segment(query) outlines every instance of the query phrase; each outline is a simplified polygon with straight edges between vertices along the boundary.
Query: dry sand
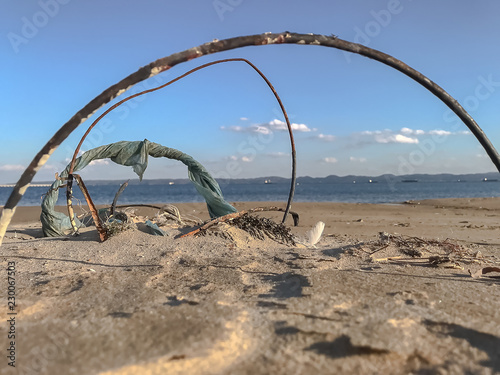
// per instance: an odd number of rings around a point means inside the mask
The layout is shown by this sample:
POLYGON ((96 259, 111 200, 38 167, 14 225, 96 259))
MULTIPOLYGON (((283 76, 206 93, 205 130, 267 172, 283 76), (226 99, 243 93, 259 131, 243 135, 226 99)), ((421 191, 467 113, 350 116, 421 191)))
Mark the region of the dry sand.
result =
MULTIPOLYGON (((293 208, 300 216, 300 225, 291 230, 300 237, 320 219, 326 223, 324 235, 316 248, 283 245, 270 240, 256 240, 239 229, 224 227, 220 230, 232 232, 233 240, 213 235, 178 239, 179 229, 169 228, 167 237, 154 236, 143 231, 143 227, 123 232, 100 244, 95 228, 86 228, 76 237, 41 238, 38 207, 19 207, 1 250, 2 272, 0 319, 2 349, 8 349, 6 283, 8 262, 16 262, 16 371, 8 366, 5 354, 0 357, 0 374, 297 374, 316 373, 333 374, 500 374, 500 279, 490 277, 500 273, 470 277, 486 266, 498 266, 500 262, 500 198, 431 200, 395 205, 324 203, 294 203, 293 208)), ((207 218, 205 204, 178 204, 181 213, 207 218)), ((260 203, 234 203, 238 210, 271 204, 260 203)), ((141 209, 140 215, 154 216, 155 210, 141 209)), ((281 213, 266 213, 262 215, 280 220, 281 213)))

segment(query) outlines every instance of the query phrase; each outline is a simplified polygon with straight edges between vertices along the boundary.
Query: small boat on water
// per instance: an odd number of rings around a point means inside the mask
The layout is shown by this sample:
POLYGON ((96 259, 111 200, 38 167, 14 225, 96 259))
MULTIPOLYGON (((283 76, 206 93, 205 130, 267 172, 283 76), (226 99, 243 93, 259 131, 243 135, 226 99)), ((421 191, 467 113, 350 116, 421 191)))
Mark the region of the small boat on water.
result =
POLYGON ((493 179, 483 178, 483 180, 481 181, 486 182, 498 182, 498 179, 493 179))
POLYGON ((405 180, 401 180, 401 182, 408 183, 415 183, 419 181, 416 179, 403 179, 405 180))

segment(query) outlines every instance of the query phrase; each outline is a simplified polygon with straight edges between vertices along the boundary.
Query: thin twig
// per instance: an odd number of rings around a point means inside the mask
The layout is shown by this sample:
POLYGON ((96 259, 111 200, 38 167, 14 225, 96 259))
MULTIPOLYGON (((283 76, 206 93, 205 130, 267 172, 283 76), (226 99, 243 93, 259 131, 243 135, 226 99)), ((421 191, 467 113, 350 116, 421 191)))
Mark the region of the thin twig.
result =
POLYGON ((282 223, 284 223, 289 212, 294 194, 296 182, 296 153, 292 128, 287 113, 281 100, 274 87, 264 74, 253 64, 249 61, 243 58, 230 58, 207 63, 197 67, 166 83, 154 88, 145 90, 132 95, 120 101, 109 108, 92 123, 82 137, 74 152, 70 165, 69 174, 72 175, 77 156, 84 141, 90 132, 104 116, 122 104, 136 97, 162 89, 183 78, 199 70, 216 64, 228 62, 244 62, 251 66, 264 80, 273 93, 278 103, 286 121, 290 139, 292 152, 292 174, 291 185, 287 204, 283 218, 282 223))
POLYGON ((115 211, 117 201, 120 195, 128 185, 128 184, 130 180, 128 180, 122 184, 115 195, 112 205, 110 209, 110 214, 113 215, 115 211))
POLYGON ((369 253, 371 255, 375 254, 375 253, 384 249, 388 247, 390 245, 388 244, 385 245, 369 253))
POLYGON ((103 226, 99 216, 97 210, 83 181, 79 175, 73 174, 76 179, 81 190, 87 202, 88 206, 91 211, 94 222, 100 238, 101 242, 103 242, 108 238, 108 234, 106 230, 103 226))

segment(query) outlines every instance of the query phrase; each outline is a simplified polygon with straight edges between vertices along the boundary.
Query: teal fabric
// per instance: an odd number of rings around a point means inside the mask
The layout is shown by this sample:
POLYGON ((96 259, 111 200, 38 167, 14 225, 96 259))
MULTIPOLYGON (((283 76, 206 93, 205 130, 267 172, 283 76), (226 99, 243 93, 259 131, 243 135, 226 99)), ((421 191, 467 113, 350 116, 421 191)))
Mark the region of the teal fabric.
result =
MULTIPOLYGON (((149 155, 156 158, 164 157, 181 161, 188 167, 188 176, 200 195, 204 196, 211 219, 238 211, 234 207, 224 200, 222 192, 217 182, 203 166, 192 157, 178 150, 170 148, 145 140, 143 141, 123 141, 95 148, 86 152, 75 161, 74 171, 75 173, 84 168, 94 160, 110 158, 115 163, 132 167, 141 181, 147 167, 149 155)), ((70 165, 60 175, 61 180, 55 180, 42 202, 42 213, 40 217, 44 236, 57 236, 67 234, 72 228, 68 215, 53 210, 58 198, 58 188, 66 183, 64 179, 68 177, 70 165)), ((84 225, 76 220, 79 227, 84 225)))
POLYGON ((145 223, 149 230, 151 234, 158 236, 166 236, 166 232, 159 228, 157 224, 152 223, 150 220, 146 220, 145 223))

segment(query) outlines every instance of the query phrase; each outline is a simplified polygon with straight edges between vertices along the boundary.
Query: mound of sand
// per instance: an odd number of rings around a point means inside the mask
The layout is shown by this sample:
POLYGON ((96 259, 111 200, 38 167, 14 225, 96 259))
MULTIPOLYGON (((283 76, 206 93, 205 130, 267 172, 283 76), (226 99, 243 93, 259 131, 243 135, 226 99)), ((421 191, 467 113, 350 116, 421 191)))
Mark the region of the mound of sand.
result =
MULTIPOLYGON (((37 208, 20 207, 1 249, 4 271, 9 261, 16 264, 16 366, 18 373, 56 374, 288 374, 311 373, 394 374, 411 373, 488 374, 500 371, 500 283, 495 272, 482 275, 480 270, 500 263, 500 199, 455 199, 394 205, 315 203, 296 203, 292 208, 300 214, 300 225, 291 231, 300 237, 320 219, 326 223, 325 233, 316 248, 280 244, 268 238, 261 240, 227 224, 221 225, 205 236, 177 238, 187 228, 171 225, 165 237, 151 235, 142 227, 123 231, 101 244, 94 228, 85 228, 79 237, 42 238, 37 208)), ((203 204, 178 204, 181 213, 207 219, 203 204)), ((2 329, 8 329, 6 303, 0 311, 2 329)), ((238 210, 268 204, 264 203, 234 203, 238 210)), ((3 358, 0 373, 14 373, 3 358)), ((153 218, 155 211, 145 209, 137 214, 153 218)), ((282 213, 266 213, 262 215, 279 221, 282 213)))

